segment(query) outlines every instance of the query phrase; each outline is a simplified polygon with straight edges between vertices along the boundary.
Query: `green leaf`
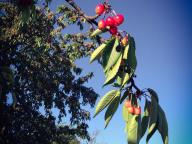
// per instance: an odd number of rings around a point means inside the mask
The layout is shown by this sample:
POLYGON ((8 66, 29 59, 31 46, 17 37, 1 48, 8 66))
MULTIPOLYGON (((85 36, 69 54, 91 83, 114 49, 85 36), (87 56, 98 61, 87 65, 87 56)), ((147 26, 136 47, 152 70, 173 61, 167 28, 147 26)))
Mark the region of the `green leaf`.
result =
POLYGON ((128 125, 127 129, 128 128, 127 132, 128 136, 128 144, 139 144, 140 138, 141 122, 141 116, 139 115, 129 115, 129 120, 127 124, 128 124, 128 125))
POLYGON ((105 49, 110 49, 111 47, 111 43, 115 42, 114 41, 114 38, 111 39, 106 42, 102 44, 91 54, 90 63, 91 63, 95 60, 100 58, 102 54, 105 49))
POLYGON ((106 46, 106 44, 104 43, 102 44, 91 54, 90 63, 92 63, 92 62, 100 57, 102 52, 106 46))
POLYGON ((100 112, 107 106, 109 105, 109 104, 116 95, 118 92, 118 90, 111 90, 111 91, 104 95, 99 102, 96 107, 96 108, 95 112, 94 117, 100 112))
MULTIPOLYGON (((126 108, 124 104, 123 107, 122 112, 123 118, 127 123, 129 120, 129 118, 131 114, 129 113, 127 108, 126 108)), ((127 128, 128 124, 126 127, 127 128)), ((127 129, 127 130, 128 130, 129 129, 127 129)))
POLYGON ((129 89, 127 89, 124 93, 122 97, 121 96, 120 105, 128 96, 129 89))
POLYGON ((129 49, 127 61, 130 67, 134 70, 136 69, 137 63, 135 51, 135 43, 133 38, 131 36, 130 39, 129 49))
POLYGON ((131 74, 125 73, 122 84, 122 87, 127 84, 128 81, 130 80, 131 74))
POLYGON ((109 123, 117 109, 119 105, 120 97, 120 92, 119 90, 116 94, 116 95, 112 101, 110 103, 105 114, 105 129, 107 127, 109 123))
POLYGON ((144 109, 144 113, 142 118, 141 127, 142 127, 141 130, 142 130, 141 133, 141 139, 143 137, 147 129, 149 122, 149 112, 150 102, 147 100, 146 100, 144 109))
POLYGON ((149 128, 147 137, 146 141, 148 144, 149 139, 150 139, 157 129, 158 112, 158 102, 155 96, 153 95, 151 95, 151 104, 149 114, 150 121, 149 122, 149 128))
POLYGON ((107 29, 103 30, 97 29, 91 34, 91 37, 94 37, 103 33, 107 31, 107 29))
POLYGON ((122 80, 121 76, 118 75, 116 79, 116 82, 120 87, 122 83, 122 80))
POLYGON ((158 95, 157 94, 153 89, 149 88, 148 89, 148 90, 151 96, 154 96, 152 97, 156 98, 157 102, 159 102, 158 95))
POLYGON ((129 45, 127 45, 124 50, 123 59, 127 59, 128 57, 129 45))
POLYGON ((104 70, 105 71, 106 71, 112 67, 113 66, 114 66, 121 54, 121 52, 117 52, 116 48, 119 44, 119 40, 120 39, 116 38, 114 45, 112 49, 112 52, 110 54, 109 59, 107 63, 107 65, 104 70))
POLYGON ((22 10, 21 13, 21 20, 23 24, 24 24, 28 23, 30 16, 30 9, 26 9, 26 8, 22 10))
POLYGON ((159 106, 158 121, 159 122, 157 128, 159 132, 160 133, 164 144, 168 144, 168 125, 166 117, 164 112, 160 105, 159 106))
POLYGON ((113 46, 115 41, 115 38, 112 38, 108 45, 108 48, 105 48, 102 55, 102 65, 104 70, 105 68, 106 67, 109 60, 110 55, 112 51, 113 46))
POLYGON ((104 86, 110 83, 111 80, 115 80, 114 79, 117 75, 117 73, 119 69, 121 63, 122 55, 121 55, 118 60, 117 62, 112 69, 110 69, 107 75, 106 81, 105 82, 103 86, 104 86))

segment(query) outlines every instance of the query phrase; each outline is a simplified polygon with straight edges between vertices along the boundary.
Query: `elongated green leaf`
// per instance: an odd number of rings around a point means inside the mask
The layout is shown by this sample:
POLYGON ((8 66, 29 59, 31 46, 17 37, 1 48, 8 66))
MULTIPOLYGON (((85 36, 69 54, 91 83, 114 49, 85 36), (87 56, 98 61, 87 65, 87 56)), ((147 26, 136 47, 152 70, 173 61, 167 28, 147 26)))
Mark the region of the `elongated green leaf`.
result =
POLYGON ((105 114, 105 129, 107 127, 109 123, 117 109, 119 105, 120 97, 120 92, 119 90, 116 94, 115 98, 111 101, 109 105, 105 114))
POLYGON ((120 104, 128 97, 129 89, 127 89, 124 93, 122 97, 121 96, 120 104))
POLYGON ((91 37, 94 37, 103 33, 107 31, 107 29, 103 30, 97 29, 91 34, 91 37))
POLYGON ((151 95, 151 105, 149 113, 149 117, 150 119, 149 124, 149 128, 147 137, 147 141, 146 139, 147 143, 148 143, 148 142, 151 137, 155 132, 157 130, 157 126, 158 120, 157 122, 158 118, 158 102, 155 96, 153 95, 151 95))
POLYGON ((127 84, 128 81, 130 80, 131 74, 125 73, 122 85, 122 87, 127 84))
POLYGON ((164 144, 168 144, 168 125, 166 117, 164 112, 160 105, 159 106, 158 120, 159 122, 157 128, 159 132, 160 133, 164 144))
POLYGON ((156 98, 158 104, 159 101, 157 93, 155 92, 156 91, 150 88, 148 88, 148 90, 151 96, 154 96, 152 97, 156 98))
POLYGON ((105 68, 104 71, 106 71, 112 67, 113 66, 114 66, 121 54, 121 52, 117 52, 117 50, 116 49, 119 44, 119 40, 120 39, 116 38, 112 51, 109 57, 109 59, 105 68))
POLYGON ((112 46, 111 44, 114 42, 114 38, 111 38, 111 39, 105 42, 98 47, 91 55, 90 59, 90 63, 91 63, 95 60, 100 58, 104 50, 109 48, 110 50, 112 46))
POLYGON ((107 44, 104 43, 100 45, 91 55, 90 59, 90 63, 91 63, 95 60, 99 58, 101 55, 101 54, 106 46, 107 44))
POLYGON ((123 59, 127 59, 128 57, 129 45, 127 45, 124 50, 123 59))
POLYGON ((147 99, 145 103, 144 113, 142 119, 141 125, 142 129, 141 134, 141 139, 143 137, 147 129, 149 122, 149 111, 150 103, 147 99))
MULTIPOLYGON (((123 119, 127 122, 129 122, 129 118, 131 115, 128 111, 128 110, 125 106, 124 104, 123 107, 122 111, 123 119)), ((128 124, 126 122, 126 128, 128 131, 128 124)), ((127 132, 127 131, 126 130, 126 132, 127 132)))
POLYGON ((104 86, 110 83, 110 81, 114 79, 117 75, 117 73, 119 69, 121 63, 122 55, 121 55, 118 60, 117 62, 112 69, 110 69, 107 75, 106 82, 105 80, 104 86))
POLYGON ((102 97, 98 104, 97 104, 95 112, 94 117, 100 112, 107 106, 108 106, 111 101, 116 95, 118 92, 118 90, 112 90, 110 91, 102 97))
POLYGON ((133 38, 131 36, 130 39, 129 49, 127 61, 130 67, 134 70, 136 69, 137 63, 135 51, 135 43, 133 38))
POLYGON ((127 124, 128 124, 128 132, 127 130, 128 138, 128 144, 139 144, 140 138, 141 122, 141 116, 139 115, 129 115, 129 120, 127 124))
POLYGON ((114 39, 113 37, 107 46, 108 47, 104 49, 102 56, 102 64, 104 70, 105 68, 106 67, 109 60, 110 55, 112 51, 113 46, 115 41, 115 37, 114 39))

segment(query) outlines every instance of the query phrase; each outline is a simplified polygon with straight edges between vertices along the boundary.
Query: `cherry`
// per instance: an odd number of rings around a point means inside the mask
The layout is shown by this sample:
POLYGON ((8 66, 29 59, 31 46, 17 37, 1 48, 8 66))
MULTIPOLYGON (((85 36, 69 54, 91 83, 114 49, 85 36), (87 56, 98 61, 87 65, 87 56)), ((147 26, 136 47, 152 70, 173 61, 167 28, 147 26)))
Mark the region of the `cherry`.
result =
POLYGON ((125 103, 124 103, 126 108, 128 108, 132 106, 131 101, 130 100, 126 100, 125 103))
POLYGON ((105 6, 102 4, 98 4, 95 9, 96 14, 100 15, 104 13, 105 10, 105 6))
POLYGON ((133 111, 135 110, 133 106, 129 107, 128 108, 128 112, 132 114, 136 113, 133 111))
POLYGON ((134 110, 134 114, 136 115, 140 115, 141 113, 141 108, 139 107, 135 107, 134 110))
POLYGON ((115 22, 115 26, 118 26, 124 22, 124 16, 121 14, 117 14, 119 15, 114 16, 114 18, 113 18, 115 22))
POLYGON ((112 17, 108 17, 106 20, 106 25, 112 27, 116 26, 115 25, 115 22, 113 18, 112 17))
POLYGON ((118 27, 110 27, 109 32, 111 33, 109 34, 116 35, 118 31, 117 28, 118 27))
POLYGON ((105 19, 104 21, 103 19, 99 21, 98 24, 98 28, 101 30, 105 29, 106 27, 105 19))
POLYGON ((125 46, 128 44, 128 37, 126 36, 121 39, 121 43, 124 47, 125 46))

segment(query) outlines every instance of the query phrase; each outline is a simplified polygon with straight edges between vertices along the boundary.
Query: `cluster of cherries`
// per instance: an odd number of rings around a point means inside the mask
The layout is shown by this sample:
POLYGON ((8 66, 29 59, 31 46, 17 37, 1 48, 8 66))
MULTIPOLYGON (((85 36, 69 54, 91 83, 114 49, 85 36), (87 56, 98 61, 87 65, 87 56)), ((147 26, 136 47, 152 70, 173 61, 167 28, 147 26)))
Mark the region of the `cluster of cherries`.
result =
POLYGON ((131 101, 127 99, 124 104, 125 104, 125 106, 128 110, 128 112, 132 114, 139 115, 141 114, 141 107, 140 106, 136 107, 132 105, 131 101))
MULTIPOLYGON (((121 14, 114 14, 114 16, 109 16, 105 19, 107 20, 101 19, 98 23, 98 27, 100 30, 109 29, 109 31, 112 35, 116 35, 118 33, 118 29, 117 26, 121 25, 124 21, 124 16, 121 14)), ((105 14, 111 12, 111 10, 110 6, 109 6, 105 3, 103 4, 98 4, 95 9, 96 14, 101 15, 105 13, 105 14)))

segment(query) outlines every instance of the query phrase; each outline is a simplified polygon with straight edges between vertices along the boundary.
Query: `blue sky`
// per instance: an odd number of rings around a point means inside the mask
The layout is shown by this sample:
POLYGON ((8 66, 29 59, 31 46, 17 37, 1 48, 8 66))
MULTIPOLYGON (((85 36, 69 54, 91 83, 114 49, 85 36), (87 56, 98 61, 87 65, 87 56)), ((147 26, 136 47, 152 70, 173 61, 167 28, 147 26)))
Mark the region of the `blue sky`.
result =
MULTIPOLYGON (((191 75, 192 71, 191 57, 192 51, 192 2, 185 0, 163 0, 159 1, 149 0, 141 0, 143 1, 135 0, 109 0, 116 12, 119 13, 124 14, 125 18, 125 22, 120 28, 127 31, 135 38, 136 44, 136 52, 138 63, 137 69, 136 71, 137 77, 135 81, 140 88, 152 88, 156 90, 159 96, 161 104, 166 113, 169 125, 169 130, 170 144, 192 144, 192 139, 190 130, 192 127, 191 121, 192 115, 190 103, 192 99, 191 96, 191 89, 192 79, 191 75)), ((97 142, 112 144, 126 144, 126 136, 124 132, 124 122, 122 118, 121 107, 120 107, 111 121, 107 129, 104 130, 104 112, 89 122, 89 131, 92 132, 96 130, 100 131, 97 142)), ((111 87, 101 88, 104 81, 104 75, 101 66, 96 62, 90 65, 88 57, 77 61, 77 64, 83 68, 85 73, 93 71, 95 76, 87 85, 92 86, 101 96, 113 88, 111 87)), ((94 15, 95 6, 102 1, 94 0, 75 0, 88 15, 94 15)), ((161 138, 158 132, 152 138, 150 142, 152 144, 162 144, 161 138)), ((60 0, 52 3, 52 7, 62 3, 62 1, 60 0)), ((64 32, 74 33, 77 32, 71 29, 64 32)), ((145 144, 145 138, 143 138, 140 144, 145 144)), ((94 112, 94 108, 91 111, 92 117, 94 112)))

